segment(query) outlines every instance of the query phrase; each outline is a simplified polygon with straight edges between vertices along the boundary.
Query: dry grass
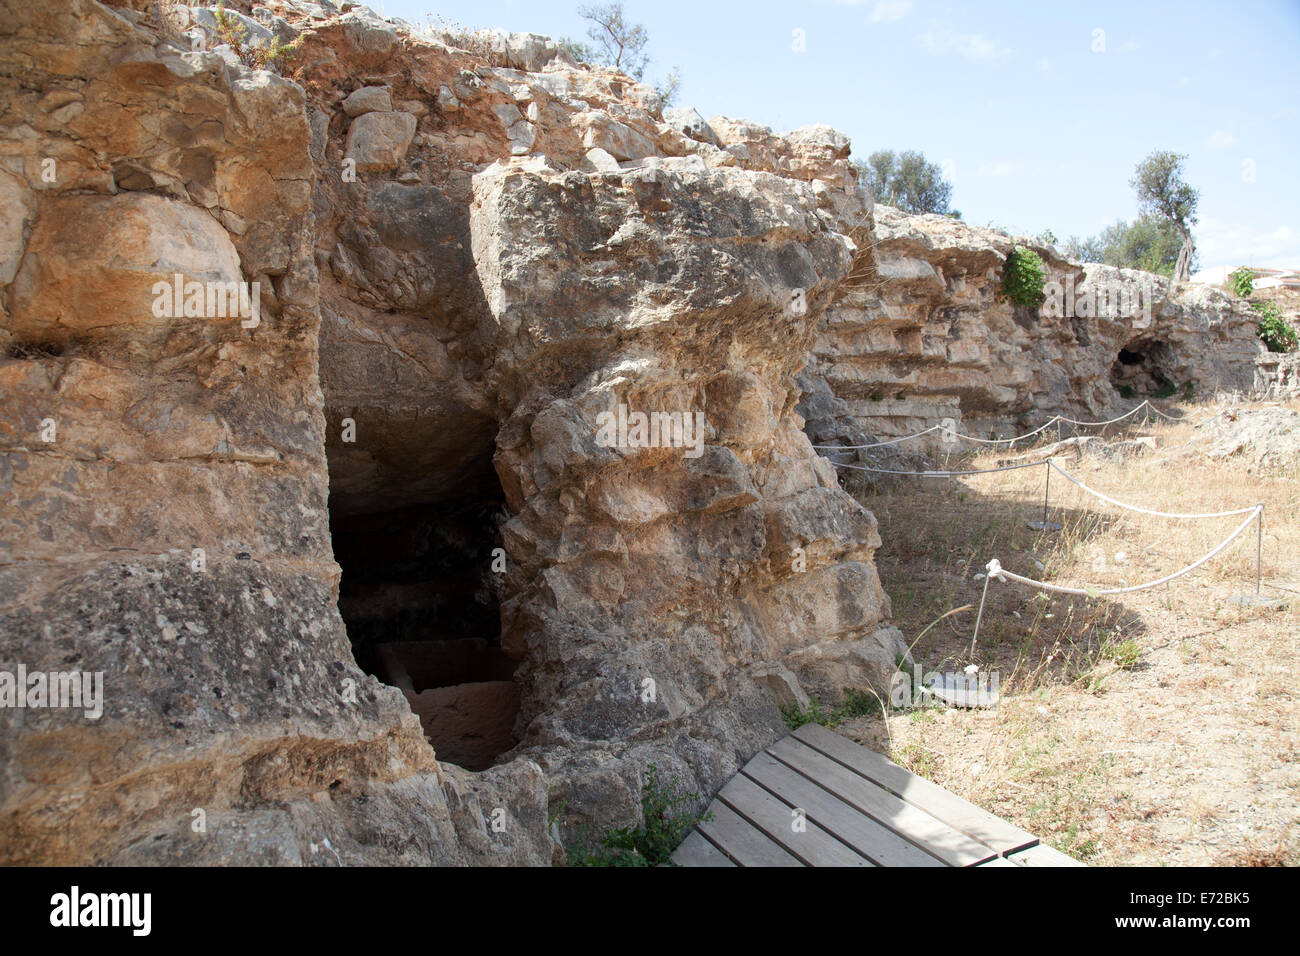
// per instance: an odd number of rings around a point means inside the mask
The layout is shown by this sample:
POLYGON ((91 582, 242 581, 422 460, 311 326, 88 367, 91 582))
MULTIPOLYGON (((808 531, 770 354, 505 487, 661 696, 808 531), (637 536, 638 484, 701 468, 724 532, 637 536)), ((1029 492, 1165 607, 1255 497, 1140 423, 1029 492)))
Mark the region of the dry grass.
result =
MULTIPOLYGON (((1215 409, 1188 405, 1180 409, 1190 422, 1127 429, 1157 438, 1157 451, 1129 461, 1063 461, 1066 470, 1112 497, 1162 511, 1218 511, 1264 502, 1263 596, 1287 601, 1273 610, 1231 604, 1233 594, 1254 593, 1256 547, 1253 527, 1221 556, 1169 585, 1113 598, 1051 596, 1005 581, 992 582, 973 662, 1001 676, 1002 703, 996 711, 919 710, 851 721, 838 729, 1088 862, 1104 864, 1300 864, 1300 787, 1296 681, 1300 670, 1300 465, 1261 475, 1242 460, 1214 461, 1185 453, 1208 439, 1213 426, 1192 427, 1215 409)), ((1204 555, 1243 520, 1174 521, 1127 513, 1053 476, 1049 519, 1065 527, 1044 534, 1026 524, 1042 518, 1043 468, 954 480, 916 479, 861 498, 877 514, 884 543, 876 558, 898 622, 909 640, 947 609, 979 602, 984 568, 990 558, 1027 577, 1077 586, 1118 587, 1158 579, 1204 555)), ((943 620, 919 641, 912 655, 927 670, 958 670, 969 663, 974 611, 943 620)), ((1010 456, 1004 451, 969 458, 972 467, 989 467, 1010 456)))

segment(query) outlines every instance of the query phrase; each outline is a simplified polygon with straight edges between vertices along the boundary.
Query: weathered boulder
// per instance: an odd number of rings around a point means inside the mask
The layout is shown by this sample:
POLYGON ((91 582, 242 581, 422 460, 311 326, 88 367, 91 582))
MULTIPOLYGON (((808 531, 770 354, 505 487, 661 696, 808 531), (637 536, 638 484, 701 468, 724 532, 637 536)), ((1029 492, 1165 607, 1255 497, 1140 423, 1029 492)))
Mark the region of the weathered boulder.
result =
POLYGON ((114 196, 73 195, 52 197, 42 204, 40 217, 30 234, 22 267, 12 281, 10 332, 21 342, 61 348, 75 341, 112 340, 126 349, 163 336, 176 321, 186 322, 185 283, 216 283, 222 292, 219 317, 208 309, 206 289, 200 291, 200 302, 190 301, 190 321, 239 322, 239 293, 225 295, 244 281, 238 254, 228 232, 202 208, 152 194, 127 192, 114 196), (175 276, 184 277, 177 292, 175 276))
POLYGON ((664 122, 668 124, 689 138, 716 146, 721 146, 716 134, 705 119, 692 107, 672 107, 663 110, 664 122))
POLYGON ((365 112, 354 119, 349 128, 345 156, 355 162, 358 171, 382 171, 395 169, 401 164, 414 137, 417 126, 416 118, 412 114, 398 111, 365 112))
POLYGON ((389 112, 393 110, 392 100, 387 88, 376 86, 365 86, 357 89, 347 96, 342 103, 343 110, 348 116, 353 118, 369 112, 389 112))

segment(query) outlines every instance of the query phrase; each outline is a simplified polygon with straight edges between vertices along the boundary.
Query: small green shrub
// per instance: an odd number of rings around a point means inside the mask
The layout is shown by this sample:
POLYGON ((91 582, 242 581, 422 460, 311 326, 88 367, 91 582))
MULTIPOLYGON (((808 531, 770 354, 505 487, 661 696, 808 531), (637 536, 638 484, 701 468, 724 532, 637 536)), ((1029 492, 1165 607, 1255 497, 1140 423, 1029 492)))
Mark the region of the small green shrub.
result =
POLYGON ((881 702, 875 695, 868 692, 846 690, 844 702, 829 710, 824 709, 816 697, 811 697, 807 708, 801 708, 797 703, 781 708, 782 718, 791 731, 809 723, 814 723, 831 729, 843 721, 856 717, 873 715, 881 712, 881 702))
POLYGON ((612 828, 606 831, 595 850, 588 847, 585 832, 578 837, 580 845, 567 851, 567 866, 652 867, 671 863, 671 855, 696 824, 712 819, 712 813, 700 814, 693 809, 700 801, 700 793, 680 794, 676 777, 669 783, 660 780, 655 764, 646 767, 646 776, 642 791, 643 824, 639 827, 612 828))
POLYGON ((1281 315, 1276 304, 1272 302, 1252 303, 1251 308, 1259 315, 1260 319, 1256 334, 1265 344, 1270 352, 1288 352, 1296 349, 1300 342, 1300 335, 1281 315))
POLYGON ((1136 667, 1140 658, 1140 650, 1136 642, 1131 638, 1120 640, 1107 640, 1100 649, 1100 656, 1115 663, 1120 669, 1132 669, 1136 667))
POLYGON ((1001 294, 1015 305, 1030 308, 1036 308, 1042 299, 1045 282, 1045 270, 1041 259, 1033 250, 1012 248, 1004 265, 1001 294))
POLYGON ((287 61, 295 58, 301 48, 303 37, 299 37, 288 44, 282 44, 279 38, 275 38, 268 44, 247 44, 248 27, 225 10, 224 0, 220 0, 214 15, 217 25, 217 35, 221 43, 228 45, 244 65, 261 70, 279 71, 287 61))
POLYGON ((1229 274, 1227 278, 1229 288, 1237 297, 1248 298, 1253 292, 1253 285, 1254 275, 1253 271, 1243 266, 1229 274))

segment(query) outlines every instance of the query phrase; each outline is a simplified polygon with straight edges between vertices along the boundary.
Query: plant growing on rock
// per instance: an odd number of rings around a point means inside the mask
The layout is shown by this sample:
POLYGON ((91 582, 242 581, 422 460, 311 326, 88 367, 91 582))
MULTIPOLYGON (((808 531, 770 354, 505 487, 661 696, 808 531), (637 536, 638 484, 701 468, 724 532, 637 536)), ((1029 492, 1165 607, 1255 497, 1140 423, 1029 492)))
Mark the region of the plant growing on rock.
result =
POLYGON ((1253 292, 1254 271, 1243 266, 1229 274, 1227 278, 1228 287, 1237 297, 1248 298, 1253 292))
POLYGON ((223 0, 220 1, 214 15, 216 20, 218 38, 222 44, 228 45, 243 64, 256 69, 278 71, 282 63, 294 57, 301 47, 301 36, 287 44, 283 44, 277 36, 268 43, 247 43, 248 27, 226 11, 223 0))
MULTIPOLYGON (((578 14, 592 24, 587 31, 591 44, 566 38, 561 39, 560 45, 576 62, 600 64, 625 73, 638 80, 642 80, 651 59, 644 51, 649 41, 649 36, 643 25, 630 23, 627 19, 621 1, 601 6, 580 6, 578 14)), ((664 79, 655 85, 655 107, 660 110, 673 104, 677 97, 681 81, 680 70, 675 66, 664 79)))
POLYGON ((1042 260, 1033 250, 1013 247, 1009 253, 1004 265, 1001 295, 1016 305, 1032 309, 1037 307, 1042 300, 1045 281, 1045 270, 1042 260))
POLYGON ((1252 303, 1252 308, 1260 317, 1257 334, 1271 352, 1289 352, 1300 346, 1300 335, 1281 315, 1276 304, 1272 302, 1252 303))
POLYGON ((668 782, 661 781, 654 763, 647 766, 641 797, 644 822, 639 827, 612 828, 606 831, 596 849, 591 851, 585 846, 568 851, 568 866, 585 866, 645 867, 671 864, 671 855, 697 823, 712 819, 712 813, 700 814, 693 809, 701 800, 699 792, 681 793, 676 778, 668 782))

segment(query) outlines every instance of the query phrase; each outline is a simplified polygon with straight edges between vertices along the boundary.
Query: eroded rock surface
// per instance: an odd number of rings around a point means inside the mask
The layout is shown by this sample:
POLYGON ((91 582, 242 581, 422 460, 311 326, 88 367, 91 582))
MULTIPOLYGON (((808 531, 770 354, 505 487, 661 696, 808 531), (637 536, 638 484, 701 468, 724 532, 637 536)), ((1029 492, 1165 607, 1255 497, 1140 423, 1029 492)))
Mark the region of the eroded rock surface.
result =
POLYGON ((983 437, 1015 435, 1058 414, 1090 421, 1113 416, 1151 395, 1205 395, 1220 389, 1250 389, 1260 348, 1246 304, 1207 286, 1182 284, 1172 289, 1168 279, 1132 270, 1069 262, 1051 245, 935 215, 912 216, 878 205, 851 281, 842 285, 814 347, 815 360, 801 378, 809 397, 801 408, 815 443, 854 443, 914 433, 951 419, 960 429, 983 437), (1004 263, 1013 246, 1034 250, 1044 262, 1047 282, 1060 289, 1060 307, 1020 308, 999 297, 1004 263), (1116 289, 1126 297, 1110 303, 1116 289))

